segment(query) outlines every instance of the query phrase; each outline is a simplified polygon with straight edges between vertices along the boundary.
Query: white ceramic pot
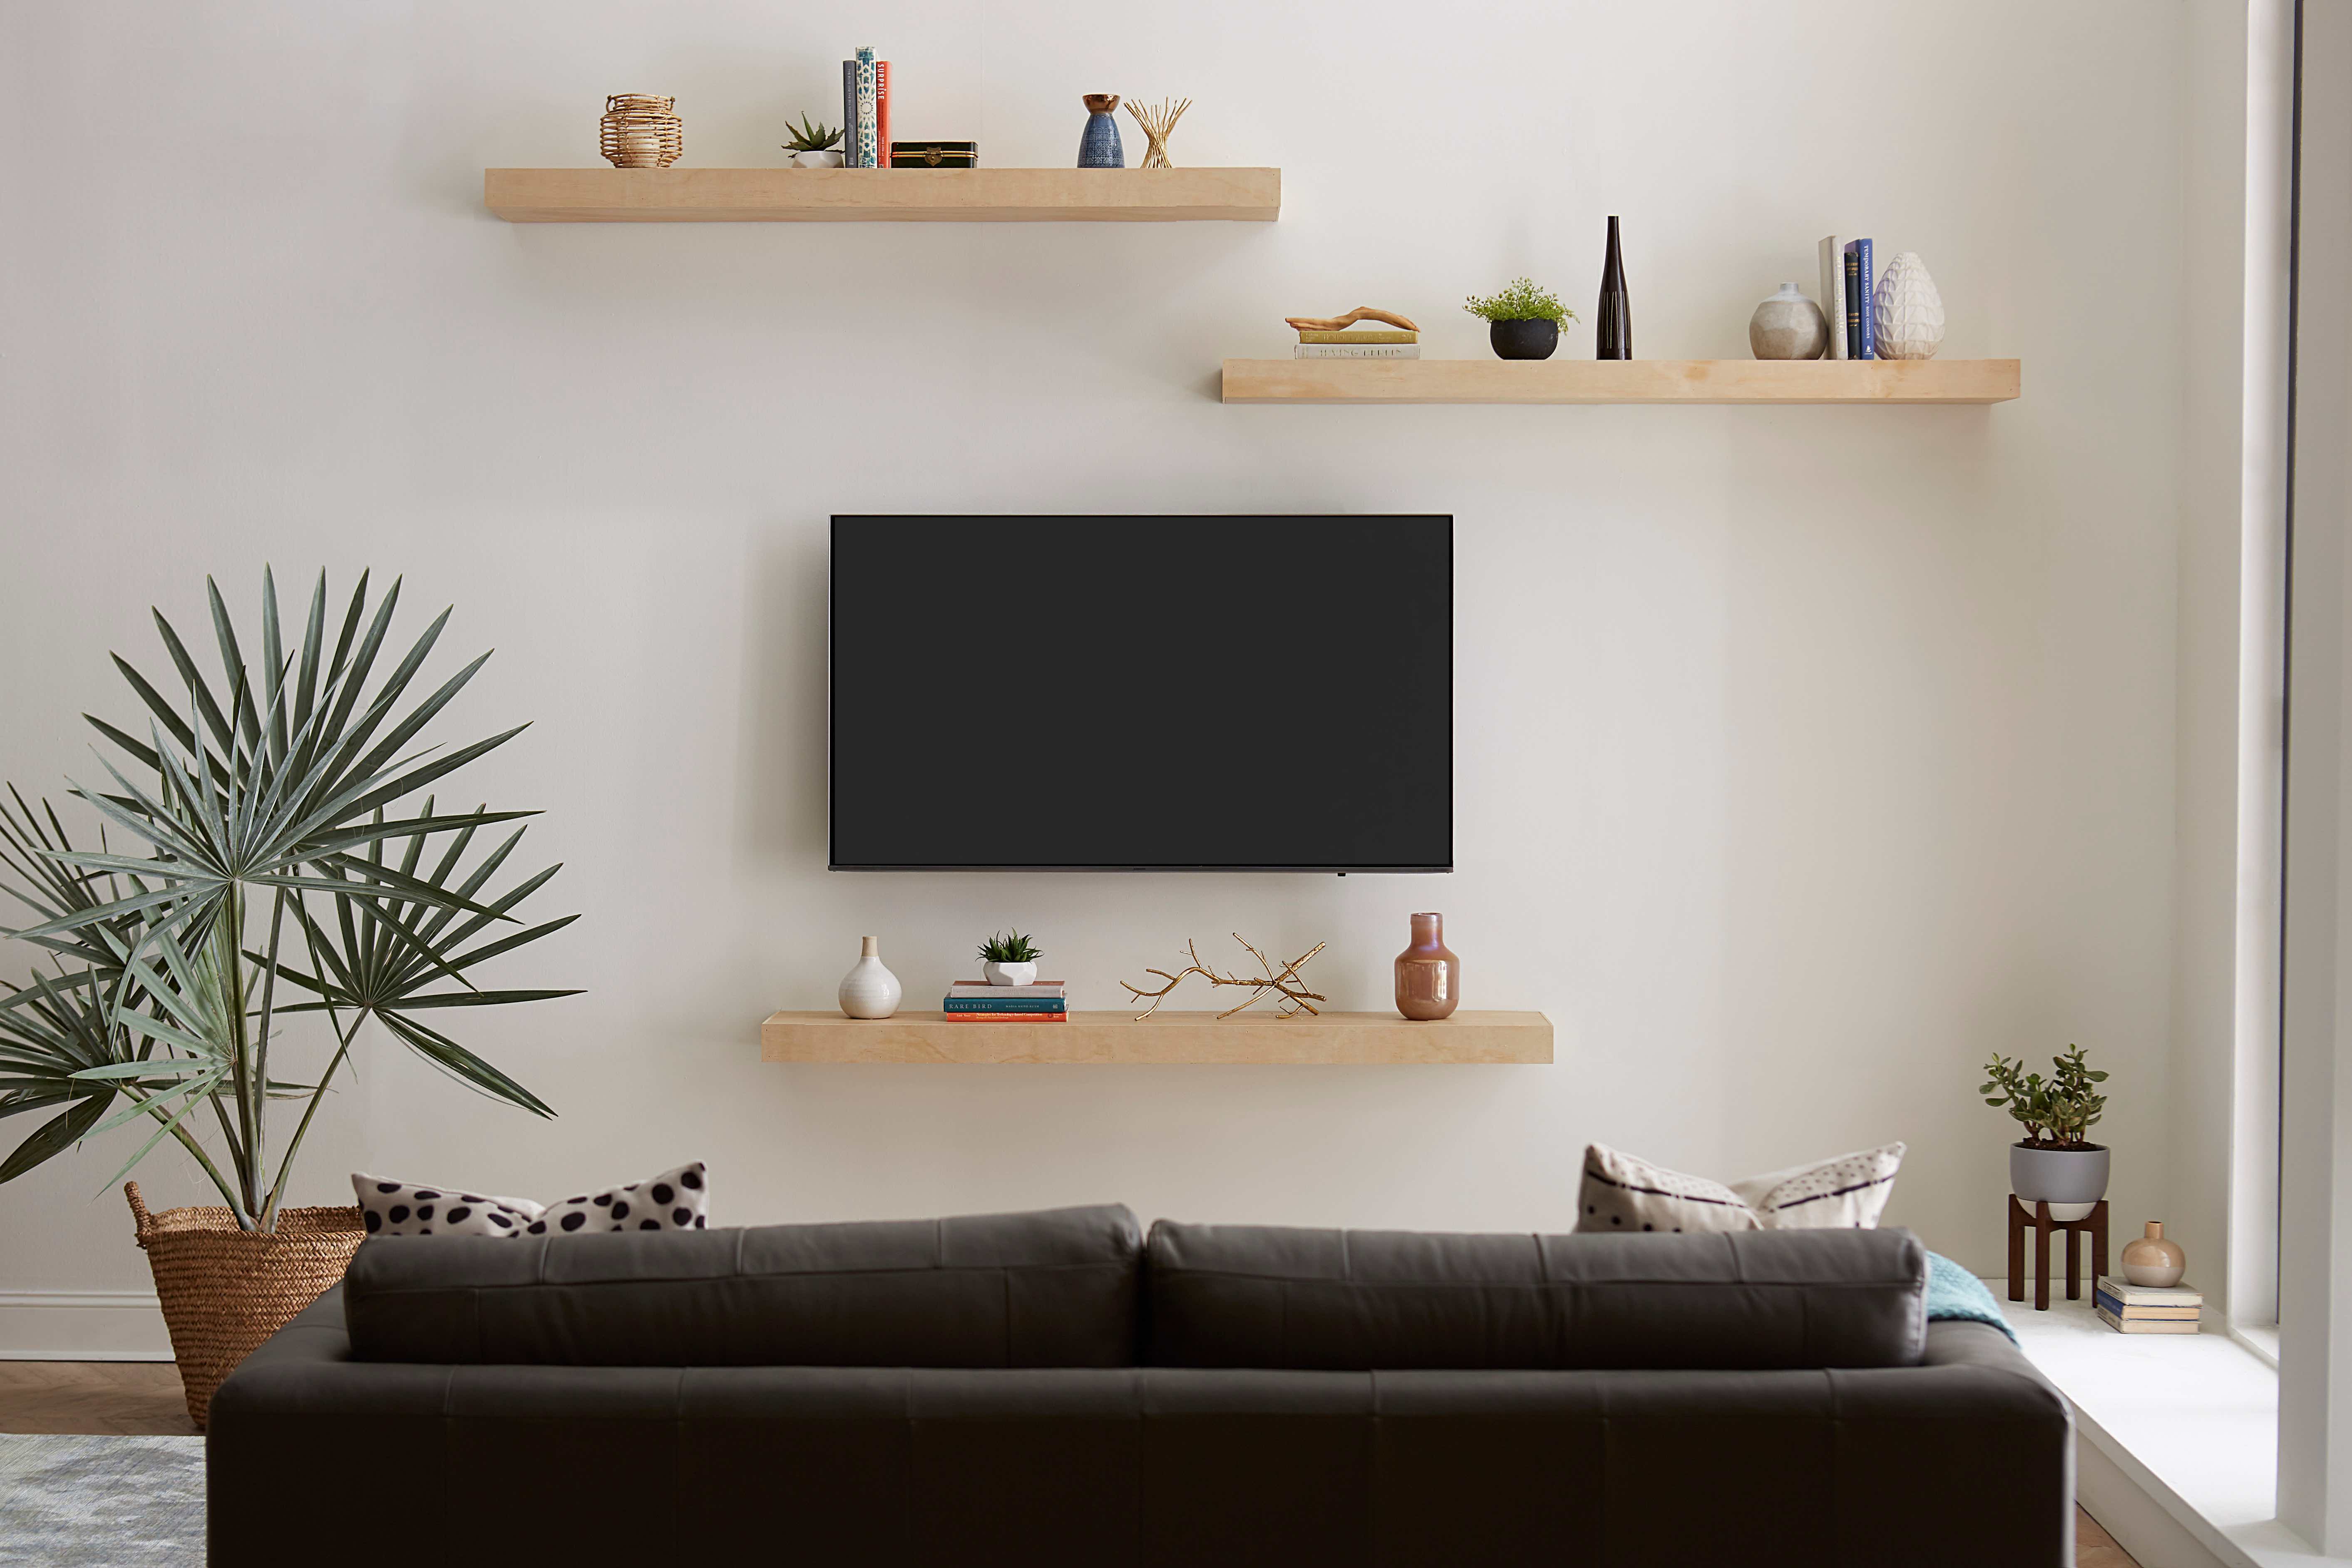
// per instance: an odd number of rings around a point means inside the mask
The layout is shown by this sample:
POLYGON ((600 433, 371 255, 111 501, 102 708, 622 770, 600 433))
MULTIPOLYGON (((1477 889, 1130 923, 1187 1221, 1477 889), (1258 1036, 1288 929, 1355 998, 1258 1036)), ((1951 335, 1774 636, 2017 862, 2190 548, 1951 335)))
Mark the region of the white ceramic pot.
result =
POLYGON ((984 977, 992 986, 1025 986, 1034 983, 1038 967, 1034 962, 1014 963, 1000 963, 990 961, 983 964, 984 977))
POLYGON ((862 956, 842 982, 837 994, 840 1007, 846 1016, 857 1019, 887 1019, 896 1012, 903 996, 900 983, 879 959, 877 937, 862 937, 862 956))
POLYGON ((2053 1219, 2071 1221, 2087 1217, 2105 1193, 2109 1173, 2109 1149, 2094 1144, 2074 1149, 2036 1148, 2022 1143, 2011 1145, 2010 1164, 2012 1192, 2030 1207, 2038 1201, 2049 1201, 2053 1219))
POLYGON ((837 150, 826 151, 806 152, 795 153, 793 161, 798 168, 828 168, 844 166, 844 153, 837 150))
POLYGON ((1916 253, 1900 253, 1886 268, 1873 295, 1874 337, 1878 356, 1885 359, 1928 359, 1937 352, 1945 336, 1946 318, 1938 289, 1916 253))

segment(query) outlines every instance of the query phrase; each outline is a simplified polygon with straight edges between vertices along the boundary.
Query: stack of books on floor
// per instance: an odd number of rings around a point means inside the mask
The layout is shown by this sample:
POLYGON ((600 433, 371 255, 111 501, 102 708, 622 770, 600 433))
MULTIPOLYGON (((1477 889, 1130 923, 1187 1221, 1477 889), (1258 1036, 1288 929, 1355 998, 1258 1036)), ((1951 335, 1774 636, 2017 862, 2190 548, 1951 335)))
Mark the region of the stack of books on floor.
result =
POLYGON ((1358 326, 1338 330, 1299 329, 1295 356, 1300 359, 1419 359, 1418 331, 1389 329, 1368 329, 1358 326))
POLYGON ((999 986, 982 981, 955 982, 943 1002, 943 1013, 950 1021, 1042 1023, 1067 1021, 1066 982, 1044 981, 1024 986, 999 986))
POLYGON ((2094 1310, 2107 1325, 2125 1333, 2198 1333, 2202 1300, 2201 1291, 2187 1287, 2158 1288, 2137 1286, 2111 1276, 2101 1276, 2095 1282, 2094 1310))

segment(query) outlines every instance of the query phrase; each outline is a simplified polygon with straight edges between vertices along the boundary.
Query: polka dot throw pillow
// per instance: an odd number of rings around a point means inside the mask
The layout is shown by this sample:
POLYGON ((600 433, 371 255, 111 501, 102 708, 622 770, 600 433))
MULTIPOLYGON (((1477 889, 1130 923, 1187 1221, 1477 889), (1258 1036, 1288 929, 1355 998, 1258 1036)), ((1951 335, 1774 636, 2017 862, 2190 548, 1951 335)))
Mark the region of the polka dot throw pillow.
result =
POLYGON ((431 1185, 395 1181, 355 1172, 352 1178, 367 1234, 399 1236, 445 1235, 517 1236, 541 1217, 542 1206, 527 1199, 490 1197, 431 1185))
POLYGON ((1597 1144, 1588 1148, 1580 1188, 1579 1232, 1717 1232, 1737 1230, 1876 1228, 1906 1148, 1898 1143, 1727 1184, 1679 1173, 1597 1144))
POLYGON ((528 1199, 483 1196, 430 1185, 394 1181, 358 1172, 352 1178, 369 1236, 477 1235, 507 1237, 641 1230, 679 1230, 707 1228, 707 1166, 698 1161, 640 1181, 584 1193, 546 1207, 528 1199))
POLYGON ((706 1228, 707 1190, 706 1166, 698 1161, 640 1181, 570 1197, 550 1206, 525 1230, 529 1235, 635 1230, 656 1231, 706 1228))

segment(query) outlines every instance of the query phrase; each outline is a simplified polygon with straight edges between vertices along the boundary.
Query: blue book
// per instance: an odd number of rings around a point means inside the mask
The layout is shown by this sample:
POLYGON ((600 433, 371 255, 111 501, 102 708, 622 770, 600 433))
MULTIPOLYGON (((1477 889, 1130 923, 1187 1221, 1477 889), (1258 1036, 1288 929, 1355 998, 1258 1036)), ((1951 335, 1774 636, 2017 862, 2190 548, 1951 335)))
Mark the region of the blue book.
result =
POLYGON ((950 996, 943 999, 942 1011, 949 1012, 1061 1012, 1067 1010, 1066 998, 1024 997, 983 999, 950 996))
POLYGON ((1855 347, 1852 357, 1867 360, 1875 358, 1873 241, 1869 238, 1861 238, 1847 243, 1846 253, 1854 262, 1853 273, 1859 293, 1849 287, 1849 308, 1855 314, 1856 325, 1853 339, 1855 347))
POLYGON ((855 69, 856 120, 855 131, 856 141, 856 167, 877 168, 879 153, 875 49, 871 47, 862 47, 856 51, 855 69))
POLYGON ((856 61, 845 60, 842 65, 844 103, 843 119, 843 148, 845 166, 854 166, 856 161, 856 142, 855 131, 856 101, 856 61))

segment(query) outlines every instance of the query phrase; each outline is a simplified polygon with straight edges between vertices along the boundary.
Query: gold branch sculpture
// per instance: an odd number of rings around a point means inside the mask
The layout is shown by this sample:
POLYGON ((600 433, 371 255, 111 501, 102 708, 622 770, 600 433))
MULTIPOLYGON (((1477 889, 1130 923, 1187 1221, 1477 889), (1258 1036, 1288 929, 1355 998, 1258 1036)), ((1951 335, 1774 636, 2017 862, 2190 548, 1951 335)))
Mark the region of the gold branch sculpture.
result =
POLYGON ((1283 998, 1282 1017, 1291 1017, 1301 1011, 1318 1014, 1313 1003, 1327 1000, 1322 995, 1307 990, 1297 971, 1323 950, 1328 944, 1320 941, 1306 954, 1276 968, 1262 951, 1235 933, 1233 937, 1258 962, 1265 972, 1264 977, 1220 974, 1200 960, 1195 944, 1188 940, 1189 965, 1174 974, 1152 967, 1146 972, 1168 982, 1155 991, 1120 981, 1134 999, 1151 998, 1151 1006, 1137 1016, 1138 1022, 1150 1016, 1160 1004, 1184 978, 1196 974, 1207 979, 1213 987, 1238 986, 1252 988, 1253 994, 1244 1001, 1217 1016, 1220 1020, 1252 1007, 1273 993, 1283 998))
POLYGON ((1127 105, 1128 110, 1148 136, 1148 150, 1139 168, 1174 168, 1168 155, 1167 140, 1183 113, 1191 107, 1191 99, 1177 100, 1164 100, 1157 105, 1139 105, 1130 99, 1127 105))

